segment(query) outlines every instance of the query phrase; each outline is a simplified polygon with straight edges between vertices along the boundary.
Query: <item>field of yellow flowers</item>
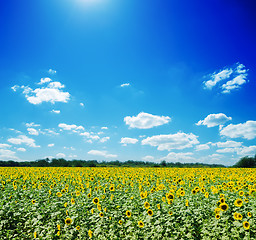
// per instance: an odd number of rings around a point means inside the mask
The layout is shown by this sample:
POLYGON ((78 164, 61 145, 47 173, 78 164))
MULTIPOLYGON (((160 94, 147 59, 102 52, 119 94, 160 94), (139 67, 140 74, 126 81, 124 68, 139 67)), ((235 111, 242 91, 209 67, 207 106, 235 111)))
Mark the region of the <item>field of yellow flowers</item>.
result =
POLYGON ((195 168, 76 168, 0 168, 1 187, 0 192, 0 239, 130 239, 256 239, 256 169, 195 168))

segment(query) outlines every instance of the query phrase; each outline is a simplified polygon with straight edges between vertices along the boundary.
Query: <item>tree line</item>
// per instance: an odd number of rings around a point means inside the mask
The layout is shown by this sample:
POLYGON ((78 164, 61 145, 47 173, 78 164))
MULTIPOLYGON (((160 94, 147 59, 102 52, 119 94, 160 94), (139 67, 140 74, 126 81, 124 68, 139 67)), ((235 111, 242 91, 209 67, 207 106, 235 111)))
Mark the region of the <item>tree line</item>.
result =
POLYGON ((225 167, 224 165, 218 164, 193 163, 182 163, 178 162, 172 163, 167 163, 165 160, 160 163, 149 162, 130 160, 123 162, 118 160, 112 161, 105 162, 107 161, 98 162, 97 160, 66 160, 62 158, 57 158, 51 159, 45 158, 47 159, 41 159, 34 161, 25 161, 21 162, 13 161, 0 161, 0 167, 175 167, 184 168, 215 167, 225 167))
MULTIPOLYGON (((45 159, 41 159, 34 161, 25 161, 21 162, 13 161, 0 161, 0 167, 168 167, 191 168, 203 168, 201 167, 215 168, 226 167, 225 165, 219 164, 192 163, 168 162, 164 161, 160 163, 149 162, 130 160, 123 162, 118 160, 112 161, 105 161, 99 162, 96 160, 65 160, 64 158, 60 158, 56 159, 56 158, 51 159, 47 158, 45 159)), ((231 167, 245 168, 252 167, 250 168, 256 167, 256 155, 253 157, 249 157, 247 156, 242 158, 234 165, 231 167)))

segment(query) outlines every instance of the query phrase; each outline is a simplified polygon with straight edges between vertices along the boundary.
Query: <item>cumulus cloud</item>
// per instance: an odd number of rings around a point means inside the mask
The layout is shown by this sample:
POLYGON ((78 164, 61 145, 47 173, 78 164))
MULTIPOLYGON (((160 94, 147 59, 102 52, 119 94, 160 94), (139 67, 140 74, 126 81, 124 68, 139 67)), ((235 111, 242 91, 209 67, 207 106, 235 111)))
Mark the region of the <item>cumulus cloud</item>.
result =
POLYGON ((142 157, 142 160, 145 161, 154 161, 155 158, 153 156, 149 155, 142 157))
POLYGON ((222 93, 230 93, 232 89, 233 90, 242 87, 240 86, 248 82, 247 77, 247 73, 248 71, 243 64, 238 63, 234 66, 236 67, 226 68, 216 73, 216 72, 212 74, 209 75, 209 80, 203 82, 205 89, 210 89, 210 90, 217 85, 218 85, 218 83, 222 81, 227 81, 220 86, 219 87, 222 89, 222 93))
POLYGON ((109 137, 104 137, 100 139, 100 142, 103 143, 109 140, 111 138, 109 137))
POLYGON ((256 147, 254 144, 253 146, 249 146, 249 147, 244 146, 238 149, 237 150, 237 154, 239 155, 246 156, 251 155, 255 155, 256 151, 256 147))
POLYGON ((54 147, 55 144, 53 143, 49 144, 48 143, 48 147, 54 147))
POLYGON ((136 144, 138 141, 139 140, 135 138, 123 137, 125 138, 121 138, 120 144, 121 142, 123 146, 127 146, 127 144, 136 144))
POLYGON ((213 146, 216 146, 220 148, 231 148, 240 147, 242 144, 242 142, 231 141, 227 141, 225 142, 220 142, 212 143, 213 146))
POLYGON ((117 156, 118 155, 112 154, 107 153, 107 151, 93 150, 91 150, 87 153, 91 155, 99 156, 107 158, 116 158, 117 156))
POLYGON ((232 138, 239 138, 239 137, 250 140, 255 138, 256 136, 256 121, 246 121, 248 122, 237 124, 230 124, 222 129, 220 132, 220 135, 232 138))
POLYGON ((130 86, 130 83, 124 83, 119 86, 121 87, 126 87, 130 86))
POLYGON ((62 90, 65 86, 59 82, 50 82, 53 81, 49 78, 42 78, 40 82, 37 84, 42 85, 46 83, 48 83, 49 84, 45 87, 42 86, 42 87, 34 89, 34 90, 31 88, 27 86, 20 86, 16 85, 12 87, 13 91, 17 91, 18 88, 23 89, 23 93, 28 101, 32 104, 36 105, 45 102, 49 102, 53 104, 57 102, 62 102, 66 103, 68 102, 70 98, 70 94, 67 92, 62 91, 62 90))
POLYGON ((151 128, 165 124, 169 123, 171 120, 172 119, 168 116, 161 116, 149 114, 149 113, 142 112, 135 116, 131 116, 133 117, 127 116, 124 118, 124 122, 131 128, 147 129, 151 128))
POLYGON ((193 157, 193 153, 189 152, 184 152, 186 153, 181 152, 181 153, 170 152, 167 156, 164 157, 160 160, 165 160, 169 162, 189 162, 197 160, 193 157))
POLYGON ((10 148, 11 146, 12 145, 6 144, 0 144, 0 148, 10 148))
POLYGON ((27 128, 28 133, 31 135, 39 135, 39 133, 36 129, 32 128, 27 128))
POLYGON ((80 105, 82 107, 84 107, 84 103, 81 102, 80 105))
POLYGON ((35 143, 35 140, 24 135, 20 135, 16 138, 9 138, 7 141, 13 144, 20 145, 20 144, 24 144, 30 147, 39 147, 41 146, 37 146, 35 143))
POLYGON ((48 72, 49 74, 53 75, 57 73, 57 71, 52 69, 49 69, 48 72))
POLYGON ((62 158, 66 157, 67 156, 63 153, 59 153, 55 155, 57 156, 55 157, 62 158))
POLYGON ((228 121, 233 119, 231 117, 227 117, 226 115, 222 113, 217 113, 219 114, 209 114, 204 120, 200 120, 196 125, 206 125, 208 127, 220 126, 226 123, 228 121))
POLYGON ((236 153, 237 151, 237 149, 235 148, 229 147, 231 148, 227 148, 217 149, 216 152, 221 153, 236 153))
POLYGON ((196 145, 196 151, 199 151, 211 149, 210 148, 208 144, 199 144, 201 145, 196 145))
POLYGON ((68 125, 70 124, 61 123, 57 126, 60 128, 64 130, 71 131, 69 130, 75 131, 80 130, 84 130, 84 127, 82 126, 78 126, 74 124, 68 125))
POLYGON ((192 147, 192 146, 200 143, 197 139, 199 137, 193 134, 192 133, 188 134, 181 132, 179 132, 175 134, 163 135, 156 135, 142 140, 142 145, 148 145, 157 147, 157 149, 161 151, 166 150, 171 151, 169 150, 176 149, 183 149, 192 147))
POLYGON ((15 156, 16 152, 6 149, 0 149, 0 160, 19 160, 19 159, 16 155, 15 156))
POLYGON ((52 80, 53 79, 47 77, 45 78, 41 78, 40 82, 38 84, 40 85, 51 82, 52 80))
POLYGON ((60 114, 60 110, 54 110, 54 108, 51 112, 53 113, 60 114))
POLYGON ((27 150, 24 148, 17 148, 17 151, 25 152, 27 150))

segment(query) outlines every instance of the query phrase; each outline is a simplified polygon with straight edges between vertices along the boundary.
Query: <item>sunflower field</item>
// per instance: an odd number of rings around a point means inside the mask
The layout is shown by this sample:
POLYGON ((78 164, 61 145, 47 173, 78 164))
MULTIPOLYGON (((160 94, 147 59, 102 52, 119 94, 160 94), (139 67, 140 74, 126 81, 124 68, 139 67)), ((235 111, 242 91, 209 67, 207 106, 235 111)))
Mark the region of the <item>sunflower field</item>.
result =
POLYGON ((0 233, 1 239, 130 239, 246 239, 256 239, 256 169, 216 168, 6 168, 2 167, 0 171, 0 233))

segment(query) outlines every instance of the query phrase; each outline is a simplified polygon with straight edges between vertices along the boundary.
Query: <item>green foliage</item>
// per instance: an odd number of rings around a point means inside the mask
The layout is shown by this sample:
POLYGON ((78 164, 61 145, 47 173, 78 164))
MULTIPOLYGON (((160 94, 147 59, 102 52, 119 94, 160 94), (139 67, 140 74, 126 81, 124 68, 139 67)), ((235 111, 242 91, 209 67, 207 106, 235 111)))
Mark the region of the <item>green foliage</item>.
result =
POLYGON ((234 167, 245 168, 249 168, 256 167, 256 155, 253 157, 249 157, 247 156, 240 159, 234 166, 234 167))

